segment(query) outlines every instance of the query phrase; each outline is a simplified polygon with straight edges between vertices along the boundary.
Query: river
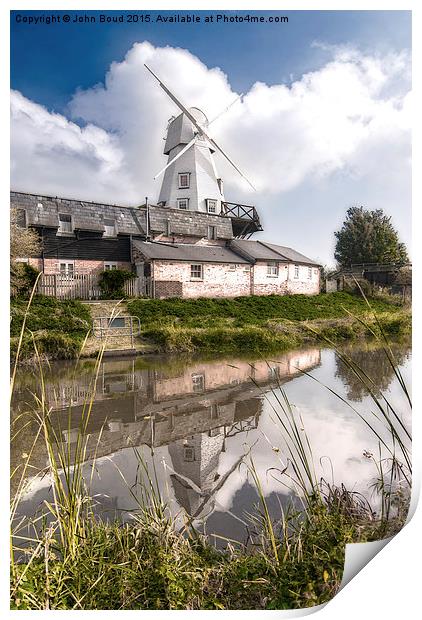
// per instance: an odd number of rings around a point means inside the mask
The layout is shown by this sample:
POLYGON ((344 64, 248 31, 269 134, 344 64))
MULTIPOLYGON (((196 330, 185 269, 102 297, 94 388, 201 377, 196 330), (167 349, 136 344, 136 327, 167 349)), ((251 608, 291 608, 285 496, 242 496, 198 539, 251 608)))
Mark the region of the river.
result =
MULTIPOLYGON (((76 443, 80 421, 87 402, 93 401, 87 429, 88 435, 85 472, 98 513, 104 518, 130 519, 136 508, 145 479, 140 457, 155 478, 161 494, 181 524, 188 513, 197 526, 218 541, 227 539, 244 540, 251 512, 259 499, 249 467, 252 458, 271 512, 275 518, 296 492, 282 472, 288 463, 285 437, 276 414, 280 412, 281 389, 285 392, 303 434, 309 438, 317 477, 361 493, 376 507, 378 501, 371 488, 377 471, 368 454, 378 454, 378 439, 363 420, 373 421, 374 402, 360 382, 344 364, 334 350, 315 346, 259 358, 203 358, 145 357, 103 360, 96 375, 95 361, 57 362, 45 367, 43 389, 37 370, 19 369, 11 411, 14 429, 23 428, 12 443, 12 467, 21 466, 27 454, 31 453, 31 464, 17 514, 31 517, 43 509, 45 499, 51 499, 51 482, 46 472, 47 454, 43 441, 34 442, 38 426, 27 413, 38 409, 37 398, 44 397, 51 414, 52 425, 72 452, 76 443)), ((397 411, 405 426, 410 428, 410 412, 401 388, 383 351, 366 342, 342 348, 367 373, 397 411)), ((408 386, 410 382, 411 359, 410 344, 395 344, 393 348, 399 369, 408 386)), ((16 475, 12 481, 12 493, 16 488, 16 475)))

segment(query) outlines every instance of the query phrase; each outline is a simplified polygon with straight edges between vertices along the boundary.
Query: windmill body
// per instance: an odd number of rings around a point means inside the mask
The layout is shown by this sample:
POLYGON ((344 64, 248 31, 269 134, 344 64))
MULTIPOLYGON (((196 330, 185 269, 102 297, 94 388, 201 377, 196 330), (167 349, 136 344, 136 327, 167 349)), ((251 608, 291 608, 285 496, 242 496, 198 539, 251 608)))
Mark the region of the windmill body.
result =
MULTIPOLYGON (((219 214, 222 208, 221 204, 224 199, 221 180, 218 176, 213 159, 214 150, 204 135, 200 135, 186 114, 182 113, 169 123, 164 150, 164 154, 168 156, 168 166, 165 170, 158 202, 164 206, 180 209, 214 213, 219 214)), ((191 107, 190 111, 202 126, 207 126, 206 116, 199 110, 191 107)))

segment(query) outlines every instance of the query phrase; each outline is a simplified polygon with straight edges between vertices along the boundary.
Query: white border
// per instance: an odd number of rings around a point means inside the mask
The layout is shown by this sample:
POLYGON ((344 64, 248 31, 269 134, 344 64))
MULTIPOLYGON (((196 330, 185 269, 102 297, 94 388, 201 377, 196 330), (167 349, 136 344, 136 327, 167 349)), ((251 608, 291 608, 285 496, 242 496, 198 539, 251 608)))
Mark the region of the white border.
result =
MULTIPOLYGON (((9 611, 8 576, 8 489, 9 453, 8 402, 8 383, 9 369, 7 349, 8 335, 8 261, 9 141, 9 95, 9 10, 113 10, 148 9, 177 10, 232 9, 245 10, 412 10, 414 34, 414 83, 417 103, 420 110, 420 60, 422 56, 419 2, 407 0, 393 1, 356 0, 352 2, 303 0, 276 2, 249 0, 238 1, 216 0, 199 5, 197 1, 170 1, 148 2, 127 0, 123 5, 115 1, 61 1, 37 3, 5 0, 0 7, 0 50, 2 61, 0 101, 2 130, 0 163, 2 172, 0 188, 1 204, 0 212, 2 241, 0 245, 1 263, 3 270, 0 288, 2 315, 0 342, 4 342, 1 363, 0 388, 5 401, 0 417, 3 442, 1 460, 2 507, 0 511, 0 548, 2 552, 0 562, 0 607, 4 617, 13 614, 9 611)), ((420 581, 419 554, 422 513, 420 506, 411 522, 327 605, 320 611, 318 617, 327 620, 355 618, 361 616, 372 620, 420 617, 419 601, 420 581)), ((420 193, 420 172, 415 175, 413 191, 416 208, 413 215, 414 261, 417 275, 419 263, 418 231, 422 231, 420 212, 422 203, 420 193)), ((418 419, 421 415, 414 415, 414 461, 416 473, 414 483, 414 501, 419 490, 421 466, 421 425, 418 419)), ((297 612, 256 612, 189 612, 193 614, 238 614, 256 617, 262 613, 286 617, 304 616, 306 612, 297 612)), ((415 129, 414 170, 421 171, 419 122, 415 129)), ((414 316, 420 317, 420 288, 415 276, 414 285, 414 316)), ((418 346, 414 351, 415 377, 420 367, 418 346)), ((415 390, 414 399, 416 411, 420 414, 420 390, 415 390)), ((414 343, 420 343, 420 328, 415 320, 414 331, 414 343)), ((54 616, 60 612, 21 611, 20 614, 48 614, 54 616)), ((141 614, 153 614, 157 618, 165 618, 169 612, 152 611, 141 614)), ((110 616, 114 612, 102 611, 101 618, 110 616)), ((79 614, 89 615, 96 612, 80 610, 79 614)), ((182 615, 184 611, 171 613, 182 615)), ((125 614, 139 613, 130 611, 125 614)))

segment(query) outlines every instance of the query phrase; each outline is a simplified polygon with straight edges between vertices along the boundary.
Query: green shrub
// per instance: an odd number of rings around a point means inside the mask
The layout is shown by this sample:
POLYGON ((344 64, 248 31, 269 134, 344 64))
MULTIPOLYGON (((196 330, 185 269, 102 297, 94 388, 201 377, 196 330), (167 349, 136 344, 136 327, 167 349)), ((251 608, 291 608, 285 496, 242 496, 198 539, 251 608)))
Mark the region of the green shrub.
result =
POLYGON ((29 295, 33 288, 39 273, 37 269, 27 263, 18 263, 14 262, 11 268, 12 269, 11 280, 15 295, 27 297, 29 295))
POLYGON ((109 270, 101 272, 99 279, 99 285, 102 293, 102 297, 106 299, 120 299, 125 297, 124 286, 125 282, 134 277, 133 273, 127 270, 114 269, 116 270, 109 270))

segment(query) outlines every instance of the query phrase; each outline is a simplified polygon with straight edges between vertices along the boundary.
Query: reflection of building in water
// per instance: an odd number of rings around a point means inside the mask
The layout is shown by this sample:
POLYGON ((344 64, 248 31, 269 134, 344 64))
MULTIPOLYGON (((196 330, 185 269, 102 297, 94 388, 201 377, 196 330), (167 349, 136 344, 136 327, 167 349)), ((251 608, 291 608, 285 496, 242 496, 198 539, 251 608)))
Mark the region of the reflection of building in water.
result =
MULTIPOLYGON (((262 406, 262 388, 276 382, 283 383, 300 374, 300 370, 309 370, 320 363, 320 351, 316 348, 300 352, 288 352, 268 364, 264 361, 228 363, 224 360, 207 362, 195 362, 181 369, 146 367, 137 370, 135 360, 112 360, 103 362, 96 383, 93 379, 94 370, 75 373, 73 366, 69 372, 63 364, 53 378, 46 377, 46 399, 53 412, 51 419, 55 428, 69 444, 71 451, 75 448, 79 425, 89 405, 91 409, 87 427, 88 434, 87 459, 109 455, 129 446, 147 445, 153 447, 167 445, 172 462, 174 490, 177 498, 190 514, 197 511, 214 489, 220 453, 224 450, 226 437, 256 427, 262 406)), ((16 410, 22 409, 30 391, 36 388, 28 381, 26 386, 20 385, 20 402, 15 405, 16 410)), ((41 468, 45 466, 47 455, 35 452, 37 462, 32 464, 41 468)), ((33 428, 32 440, 37 431, 33 428)), ((207 511, 213 505, 210 500, 207 511)), ((25 450, 20 446, 19 453, 25 450)))

